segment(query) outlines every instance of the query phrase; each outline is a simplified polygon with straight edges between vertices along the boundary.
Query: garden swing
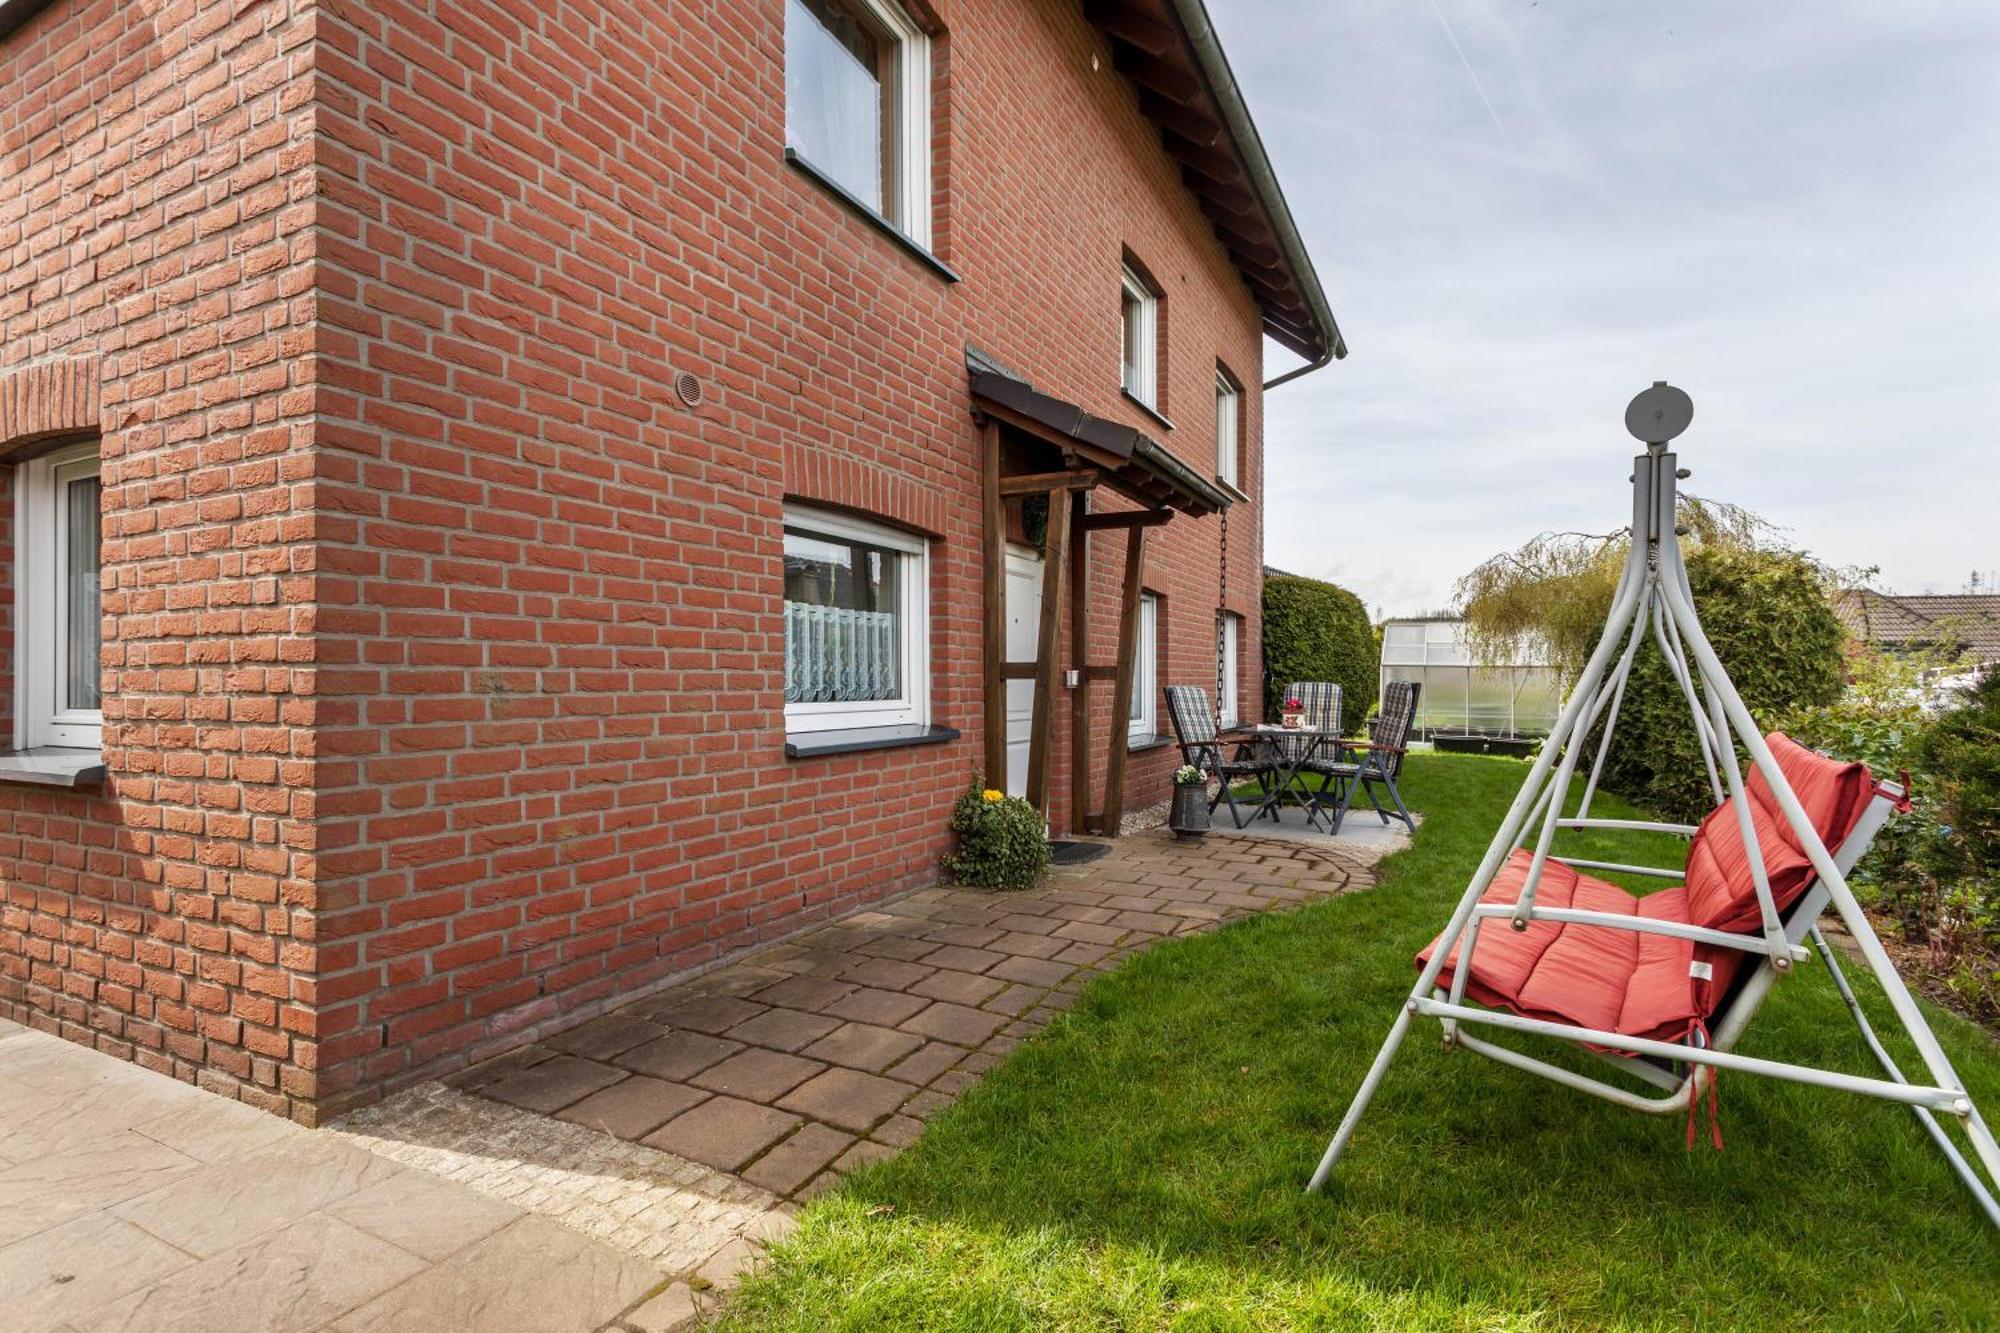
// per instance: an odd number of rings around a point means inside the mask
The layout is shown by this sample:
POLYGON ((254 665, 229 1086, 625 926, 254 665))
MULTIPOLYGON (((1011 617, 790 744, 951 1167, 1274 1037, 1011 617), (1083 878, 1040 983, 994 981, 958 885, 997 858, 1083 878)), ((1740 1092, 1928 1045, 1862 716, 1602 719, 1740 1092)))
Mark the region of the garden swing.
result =
POLYGON ((2000 1226, 1992 1182, 2000 1182, 2000 1148, 1851 893, 1845 878, 1893 811, 1908 807, 1903 787, 1875 779, 1865 765, 1830 760, 1776 733, 1761 734, 1714 652, 1696 614, 1675 530, 1677 459, 1665 446, 1692 421, 1692 401, 1677 388, 1658 382, 1629 405, 1625 425, 1647 448, 1634 463, 1632 540, 1603 634, 1446 928, 1418 957, 1419 976, 1307 1187, 1317 1191, 1329 1177, 1415 1018, 1438 1018, 1444 1042, 1643 1113, 1686 1114, 1691 1145, 1699 1103, 1706 1092, 1715 1146, 1714 1079, 1725 1070, 1837 1089, 1909 1106, 1993 1223, 2000 1226), (1591 817, 1590 810, 1638 647, 1652 639, 1692 716, 1715 808, 1699 826, 1591 817), (1809 940, 1887 1078, 1873 1078, 1734 1053, 1734 1047, 1777 979, 1808 957, 1809 940), (1878 1039, 1816 922, 1829 904, 1837 912, 1923 1062, 1925 1081, 1910 1082, 1878 1039), (1558 833, 1578 829, 1674 833, 1692 838, 1684 871, 1552 855, 1558 833), (1639 1093, 1472 1035, 1473 1025, 1570 1041, 1659 1092, 1639 1093), (1593 870, 1661 878, 1675 885, 1640 897, 1585 872, 1593 870), (1563 815, 1580 758, 1603 723, 1576 814, 1563 815), (1968 1160, 1940 1123, 1939 1114, 1958 1121, 1979 1166, 1968 1160), (1747 779, 1737 757, 1740 745, 1752 762, 1747 779))

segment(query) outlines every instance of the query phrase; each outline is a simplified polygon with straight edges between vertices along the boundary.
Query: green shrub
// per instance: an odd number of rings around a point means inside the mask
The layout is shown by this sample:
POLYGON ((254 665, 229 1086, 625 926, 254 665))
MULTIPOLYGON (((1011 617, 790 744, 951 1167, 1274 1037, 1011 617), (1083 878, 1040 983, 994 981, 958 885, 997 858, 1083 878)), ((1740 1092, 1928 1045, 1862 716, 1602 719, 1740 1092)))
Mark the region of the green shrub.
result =
MULTIPOLYGON (((1800 710, 1835 703, 1843 689, 1843 630, 1827 599, 1823 571, 1801 552, 1699 545, 1686 552, 1689 581, 1702 625, 1722 664, 1754 716, 1766 722, 1800 710)), ((1697 823, 1714 805, 1687 703, 1650 637, 1637 656, 1619 715, 1604 778, 1604 785, 1669 819, 1697 823)))
POLYGON ((1265 578, 1262 597, 1266 716, 1276 715, 1282 703, 1282 691, 1294 681, 1332 681, 1342 686, 1344 728, 1354 732, 1371 710, 1377 694, 1380 652, 1376 634, 1363 603, 1351 592, 1334 584, 1292 575, 1276 575, 1265 578))
POLYGON ((1908 772, 1914 808, 1890 820, 1856 870, 1854 885, 1867 906, 1922 952, 1908 961, 1922 978, 1949 993, 1965 1011, 1988 1022, 2000 1014, 2000 672, 1988 672, 1964 701, 1929 719, 1918 705, 1917 670, 1911 663, 1876 653, 1863 653, 1846 694, 1833 705, 1799 710, 1781 719, 1780 725, 1797 739, 1840 757, 1864 760, 1882 777, 1908 772))
MULTIPOLYGON (((1928 722, 1920 701, 1920 675, 1911 660, 1864 648, 1849 657, 1849 682, 1841 697, 1830 703, 1792 709, 1772 719, 1776 727, 1803 744, 1840 759, 1866 762, 1879 777, 1890 777, 1918 767, 1917 748, 1928 722)), ((1916 867, 1916 848, 1933 834, 1937 821, 1927 782, 1915 782, 1915 807, 1885 824, 1850 879, 1858 894, 1869 906, 1892 917, 1904 935, 1921 941, 1929 891, 1916 867)))
POLYGON ((1913 848, 1918 891, 1925 896, 1922 940, 1929 946, 1929 964, 1952 993, 1977 1016, 1990 1020, 2000 1016, 2000 669, 1986 670, 1962 702, 1939 714, 1920 736, 1915 746, 1919 772, 1917 787, 1923 808, 1935 816, 1913 848))
POLYGON ((955 802, 949 825, 959 838, 957 848, 943 859, 944 868, 956 883, 967 886, 1002 889, 1027 889, 1038 883, 1050 864, 1051 851, 1041 813, 1029 802, 985 787, 978 778, 955 802))
POLYGON ((1919 738, 1915 748, 1919 768, 1934 786, 1936 799, 1949 834, 1927 855, 1934 870, 1942 877, 2000 882, 2000 668, 1984 672, 1960 704, 1939 714, 1919 738))

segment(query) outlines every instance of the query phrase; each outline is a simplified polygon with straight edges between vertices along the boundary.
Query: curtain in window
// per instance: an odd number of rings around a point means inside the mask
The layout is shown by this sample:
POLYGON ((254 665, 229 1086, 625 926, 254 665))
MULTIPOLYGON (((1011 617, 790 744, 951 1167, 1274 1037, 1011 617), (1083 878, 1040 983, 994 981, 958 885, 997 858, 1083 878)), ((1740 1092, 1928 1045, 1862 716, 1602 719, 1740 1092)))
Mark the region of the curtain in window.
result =
POLYGON ((884 149, 887 99, 893 96, 893 44, 885 41, 840 0, 788 0, 786 20, 787 127, 790 142, 800 154, 878 212, 885 211, 888 157, 884 149))
POLYGON ((786 701, 793 704, 887 701, 901 698, 903 646, 898 553, 863 543, 787 528, 785 538, 786 701))
POLYGON ((787 637, 787 703, 810 703, 890 700, 899 696, 900 655, 896 614, 789 602, 784 605, 787 637))
POLYGON ((100 481, 94 476, 69 481, 64 488, 65 582, 62 599, 65 641, 65 679, 62 683, 64 706, 75 711, 99 709, 99 665, 101 649, 100 572, 100 481))

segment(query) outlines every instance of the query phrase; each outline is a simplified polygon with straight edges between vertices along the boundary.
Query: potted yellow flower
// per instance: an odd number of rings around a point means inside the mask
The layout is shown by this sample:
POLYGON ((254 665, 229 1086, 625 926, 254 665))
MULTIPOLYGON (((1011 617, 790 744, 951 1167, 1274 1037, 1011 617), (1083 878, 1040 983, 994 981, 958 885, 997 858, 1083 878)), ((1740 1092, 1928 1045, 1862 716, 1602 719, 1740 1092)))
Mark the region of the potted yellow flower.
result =
POLYGON ((950 826, 958 836, 957 847, 944 858, 943 867, 956 884, 1001 889, 1023 889, 1035 886, 1050 864, 1051 851, 1042 814, 1029 802, 984 785, 978 778, 954 803, 950 826))

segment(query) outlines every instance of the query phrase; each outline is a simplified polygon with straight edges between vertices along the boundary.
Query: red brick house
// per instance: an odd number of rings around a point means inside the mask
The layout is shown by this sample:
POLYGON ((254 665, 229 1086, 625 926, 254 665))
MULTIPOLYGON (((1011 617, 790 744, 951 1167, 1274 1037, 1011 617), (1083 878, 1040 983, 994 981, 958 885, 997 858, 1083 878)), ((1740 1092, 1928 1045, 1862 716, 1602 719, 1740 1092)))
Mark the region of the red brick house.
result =
POLYGON ((1199 0, 607 0, 449 5, 367 0, 0 0, 0 727, 0 1012, 308 1122, 419 1076, 449 1071, 735 951, 935 876, 950 801, 981 770, 1041 802, 1055 830, 1115 828, 1119 810, 1163 799, 1173 752, 1155 745, 1161 684, 1218 684, 1239 716, 1257 709, 1263 338, 1322 366, 1345 349, 1199 0))

